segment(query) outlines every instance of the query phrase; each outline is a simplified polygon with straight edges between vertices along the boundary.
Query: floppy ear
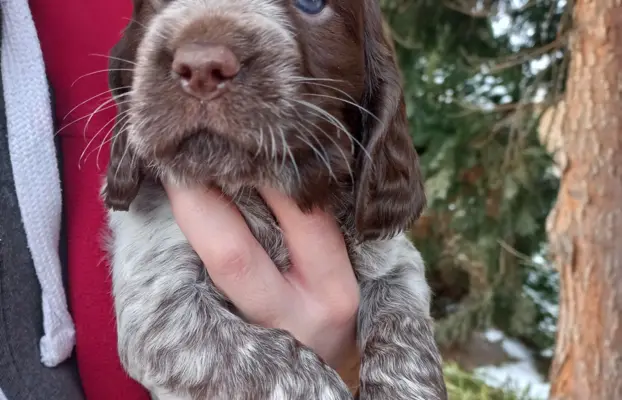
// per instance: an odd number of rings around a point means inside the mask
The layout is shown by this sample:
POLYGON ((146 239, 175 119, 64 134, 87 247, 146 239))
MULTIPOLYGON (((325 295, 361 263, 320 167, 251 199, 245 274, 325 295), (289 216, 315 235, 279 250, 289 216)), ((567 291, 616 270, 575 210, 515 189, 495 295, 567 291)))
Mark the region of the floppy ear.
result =
POLYGON ((364 0, 364 10, 366 86, 363 104, 376 118, 368 115, 364 116, 362 128, 362 143, 365 150, 357 154, 357 173, 355 211, 355 224, 359 237, 365 240, 389 238, 408 228, 420 215, 426 202, 422 176, 419 165, 418 157, 409 133, 400 73, 397 64, 394 49, 389 38, 385 33, 382 16, 378 2, 374 0, 364 0))
POLYGON ((133 69, 136 53, 143 27, 137 22, 141 11, 143 0, 136 0, 134 4, 133 18, 124 31, 123 35, 110 52, 109 69, 108 79, 111 92, 117 104, 117 112, 110 151, 110 157, 107 169, 106 182, 102 190, 102 195, 106 207, 116 210, 126 211, 137 194, 144 176, 141 163, 132 149, 128 145, 125 114, 127 97, 133 78, 133 69))

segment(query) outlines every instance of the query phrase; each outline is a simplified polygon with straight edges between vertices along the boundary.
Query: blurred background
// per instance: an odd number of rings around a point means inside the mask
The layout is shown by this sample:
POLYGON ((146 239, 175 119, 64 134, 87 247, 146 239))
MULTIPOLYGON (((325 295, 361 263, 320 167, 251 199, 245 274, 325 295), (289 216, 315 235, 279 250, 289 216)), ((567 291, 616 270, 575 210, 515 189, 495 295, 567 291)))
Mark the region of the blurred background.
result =
POLYGON ((622 314, 620 274, 614 242, 620 205, 620 174, 616 169, 620 138, 620 78, 617 71, 622 69, 622 7, 613 0, 381 0, 402 68, 412 134, 426 177, 428 209, 410 232, 428 265, 428 278, 434 292, 433 307, 437 339, 447 363, 447 380, 452 399, 622 399, 621 383, 604 382, 622 368, 619 352, 605 354, 622 345, 616 323, 606 320, 622 314), (561 302, 560 285, 574 294, 561 302))

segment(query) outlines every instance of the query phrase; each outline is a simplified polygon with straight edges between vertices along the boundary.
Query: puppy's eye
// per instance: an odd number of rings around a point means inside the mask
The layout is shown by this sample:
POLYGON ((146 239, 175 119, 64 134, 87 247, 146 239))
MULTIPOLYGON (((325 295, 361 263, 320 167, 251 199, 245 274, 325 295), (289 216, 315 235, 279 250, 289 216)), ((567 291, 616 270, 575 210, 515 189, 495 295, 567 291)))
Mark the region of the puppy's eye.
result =
POLYGON ((308 14, 317 14, 321 12, 324 8, 326 4, 326 0, 294 0, 295 6, 302 11, 308 14))

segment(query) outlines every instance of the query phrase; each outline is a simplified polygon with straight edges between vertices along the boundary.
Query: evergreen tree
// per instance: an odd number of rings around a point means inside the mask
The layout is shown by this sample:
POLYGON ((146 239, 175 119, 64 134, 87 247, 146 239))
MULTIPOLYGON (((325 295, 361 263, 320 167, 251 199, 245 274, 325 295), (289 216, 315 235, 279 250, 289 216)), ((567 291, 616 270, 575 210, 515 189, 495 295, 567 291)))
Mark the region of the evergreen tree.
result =
POLYGON ((555 312, 545 304, 558 302, 556 274, 547 262, 534 257, 545 253, 545 220, 557 193, 558 180, 549 155, 538 140, 538 122, 541 114, 563 94, 568 55, 564 47, 570 6, 558 0, 491 1, 381 0, 396 46, 404 77, 408 110, 414 141, 421 156, 429 202, 426 214, 413 226, 412 237, 426 260, 429 279, 434 292, 433 313, 438 322, 437 339, 441 345, 448 346, 465 340, 475 330, 493 325, 541 350, 552 348, 554 337, 555 312))

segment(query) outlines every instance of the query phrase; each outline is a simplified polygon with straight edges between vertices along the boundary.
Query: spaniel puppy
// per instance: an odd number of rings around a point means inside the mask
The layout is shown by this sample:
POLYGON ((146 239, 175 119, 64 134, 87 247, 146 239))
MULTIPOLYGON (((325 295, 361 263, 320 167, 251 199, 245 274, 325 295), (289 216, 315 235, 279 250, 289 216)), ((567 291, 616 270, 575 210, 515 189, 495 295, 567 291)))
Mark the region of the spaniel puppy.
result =
POLYGON ((259 242, 282 271, 288 269, 289 259, 278 224, 255 188, 269 185, 292 197, 303 211, 318 207, 332 213, 341 225, 360 287, 361 297, 357 334, 362 358, 358 398, 368 400, 438 400, 447 398, 438 349, 435 344, 429 310, 430 295, 420 255, 403 233, 420 214, 426 202, 417 155, 409 136, 400 77, 392 48, 384 32, 378 0, 134 0, 134 16, 111 55, 110 83, 118 109, 109 167, 102 195, 110 211, 111 253, 119 351, 125 370, 159 399, 259 400, 352 399, 339 375, 286 331, 258 327, 243 320, 222 293, 211 282, 206 270, 175 222, 162 183, 217 186, 233 199, 259 242))

